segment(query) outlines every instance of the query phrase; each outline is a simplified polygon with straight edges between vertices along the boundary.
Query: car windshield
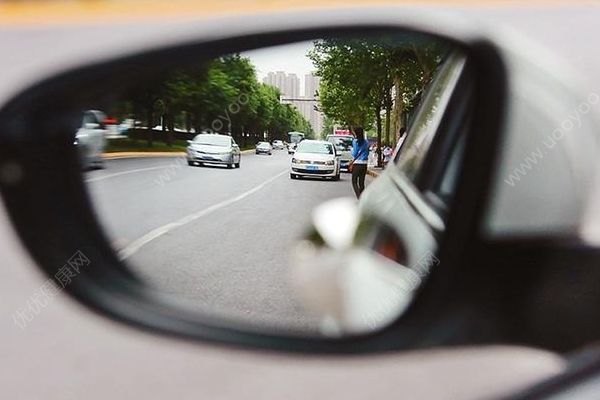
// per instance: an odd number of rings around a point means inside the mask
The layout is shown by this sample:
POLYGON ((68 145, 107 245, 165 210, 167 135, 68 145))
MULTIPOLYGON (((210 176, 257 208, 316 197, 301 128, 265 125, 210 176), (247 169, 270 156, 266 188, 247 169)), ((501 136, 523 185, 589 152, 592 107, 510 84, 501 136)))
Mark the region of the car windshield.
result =
POLYGON ((199 135, 194 138, 194 144, 206 145, 217 146, 231 146, 231 138, 226 136, 214 135, 199 135))
POLYGON ((257 146, 264 147, 268 146, 270 144, 266 142, 259 142, 257 146))
POLYGON ((329 142, 333 143, 337 150, 342 151, 350 151, 352 148, 352 140, 354 140, 350 137, 329 137, 328 140, 329 142))
POLYGON ((316 142, 310 142, 304 141, 299 144, 297 150, 300 153, 306 153, 327 154, 334 154, 333 147, 330 143, 316 142))

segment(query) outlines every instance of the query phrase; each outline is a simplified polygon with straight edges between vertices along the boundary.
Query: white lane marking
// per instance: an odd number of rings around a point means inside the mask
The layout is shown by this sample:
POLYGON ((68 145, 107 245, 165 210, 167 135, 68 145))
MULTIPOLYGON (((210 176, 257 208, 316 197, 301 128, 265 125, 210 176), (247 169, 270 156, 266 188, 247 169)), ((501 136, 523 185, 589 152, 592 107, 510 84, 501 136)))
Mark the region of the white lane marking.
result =
POLYGON ((94 182, 119 176, 135 173, 152 170, 161 169, 166 169, 170 166, 166 165, 168 166, 160 166, 144 168, 137 169, 120 172, 93 178, 86 179, 86 182, 94 182))
POLYGON ((218 203, 183 217, 178 220, 154 229, 141 237, 133 241, 128 245, 119 251, 119 256, 121 260, 125 260, 134 254, 145 245, 154 240, 168 233, 173 230, 190 223, 198 219, 237 202, 260 190, 273 181, 284 174, 288 173, 288 168, 249 190, 241 194, 218 203))

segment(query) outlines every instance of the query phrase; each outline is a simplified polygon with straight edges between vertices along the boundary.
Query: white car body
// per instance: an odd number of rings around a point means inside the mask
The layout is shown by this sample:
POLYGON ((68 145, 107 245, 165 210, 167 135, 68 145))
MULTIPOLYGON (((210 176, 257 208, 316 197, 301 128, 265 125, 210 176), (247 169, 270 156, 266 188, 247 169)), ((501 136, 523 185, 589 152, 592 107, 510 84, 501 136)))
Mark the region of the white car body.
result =
POLYGON ((259 142, 256 147, 255 152, 257 154, 266 154, 271 155, 272 153, 272 149, 273 149, 270 143, 266 142, 259 142))
POLYGON ((187 157, 188 165, 201 164, 216 164, 239 168, 241 157, 241 153, 239 147, 231 137, 227 135, 207 134, 200 134, 195 137, 193 141, 189 141, 189 145, 187 149, 187 157))
POLYGON ((349 172, 349 165, 352 160, 351 149, 352 151, 352 143, 353 137, 348 135, 328 135, 326 140, 332 143, 336 146, 336 150, 340 155, 340 167, 342 171, 349 172))
POLYGON ((84 112, 82 123, 75 136, 75 145, 78 147, 82 165, 85 168, 97 168, 102 167, 103 163, 102 155, 106 146, 106 135, 107 131, 104 124, 106 116, 103 112, 96 110, 89 110, 84 112))
POLYGON ((290 175, 292 179, 303 176, 329 177, 339 179, 340 169, 340 161, 334 146, 330 142, 317 140, 305 140, 299 144, 291 161, 290 170, 290 175), (312 145, 321 145, 331 147, 331 154, 326 154, 314 152, 306 149, 312 145))
POLYGON ((274 140, 272 144, 272 148, 276 150, 283 150, 285 147, 283 141, 279 140, 274 140))

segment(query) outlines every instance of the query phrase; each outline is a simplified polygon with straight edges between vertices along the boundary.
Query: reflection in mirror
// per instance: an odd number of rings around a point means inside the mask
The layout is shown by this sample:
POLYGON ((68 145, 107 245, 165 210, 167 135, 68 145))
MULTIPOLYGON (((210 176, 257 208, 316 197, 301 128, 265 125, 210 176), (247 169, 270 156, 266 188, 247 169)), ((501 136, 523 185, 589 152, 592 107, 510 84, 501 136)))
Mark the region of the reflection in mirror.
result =
MULTIPOLYGON (((204 316, 245 324, 266 331, 279 330, 306 335, 343 335, 367 332, 381 328, 400 317, 428 272, 437 267, 435 230, 443 229, 443 218, 416 190, 415 179, 438 135, 448 135, 444 153, 438 153, 440 164, 451 157, 467 116, 455 111, 453 132, 441 132, 442 121, 458 93, 466 101, 465 61, 459 50, 426 35, 390 33, 361 37, 325 38, 229 54, 201 62, 182 59, 180 65, 168 68, 143 65, 145 73, 118 86, 96 91, 98 97, 81 105, 74 142, 83 165, 85 181, 98 216, 116 252, 134 274, 170 301, 204 316), (362 178, 367 188, 357 201, 362 178), (402 165, 409 165, 411 176, 403 174, 402 165), (386 175, 376 178, 386 167, 386 175)), ((447 192, 453 188, 436 181, 447 192)))

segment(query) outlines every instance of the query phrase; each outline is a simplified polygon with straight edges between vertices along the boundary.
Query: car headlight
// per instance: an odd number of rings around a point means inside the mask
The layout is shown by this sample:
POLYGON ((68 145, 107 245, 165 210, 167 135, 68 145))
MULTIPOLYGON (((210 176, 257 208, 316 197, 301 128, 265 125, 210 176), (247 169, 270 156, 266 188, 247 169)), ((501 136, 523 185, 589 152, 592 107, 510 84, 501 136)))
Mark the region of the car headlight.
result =
POLYGON ((292 158, 292 163, 298 163, 298 160, 294 158, 292 158))
POLYGON ((328 160, 330 161, 326 161, 325 164, 328 165, 333 165, 335 164, 333 160, 328 160))

